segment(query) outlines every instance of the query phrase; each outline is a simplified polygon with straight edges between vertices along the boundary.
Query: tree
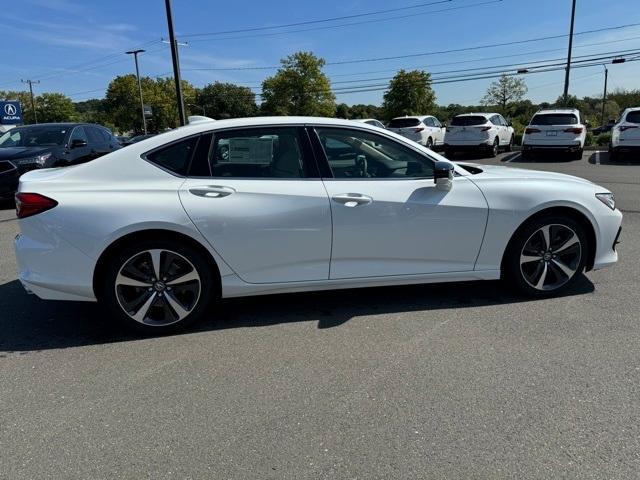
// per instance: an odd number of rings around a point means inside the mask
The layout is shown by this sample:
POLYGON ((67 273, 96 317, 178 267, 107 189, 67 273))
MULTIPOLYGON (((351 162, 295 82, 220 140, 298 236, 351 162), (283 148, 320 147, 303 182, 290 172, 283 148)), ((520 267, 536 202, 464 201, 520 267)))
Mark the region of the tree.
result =
POLYGON ((42 123, 53 122, 65 122, 77 120, 77 115, 72 100, 68 97, 60 93, 43 93, 36 98, 36 105, 38 121, 42 123))
POLYGON ((336 106, 335 117, 343 119, 347 119, 351 118, 350 114, 350 110, 349 106, 345 103, 341 103, 336 106))
POLYGON ((521 101, 528 91, 524 79, 519 78, 503 74, 498 80, 491 83, 482 101, 483 104, 489 106, 497 106, 500 112, 504 115, 508 115, 508 107, 515 102, 521 101))
POLYGON ((334 116, 336 110, 335 97, 331 90, 329 79, 322 71, 325 61, 310 52, 298 52, 281 60, 282 66, 275 75, 264 80, 262 87, 262 94, 263 100, 262 109, 265 114, 282 115, 334 116))
MULTIPOLYGON (((235 118, 256 116, 258 109, 255 100, 255 96, 250 88, 240 86, 230 83, 215 82, 206 86, 197 92, 195 104, 205 109, 206 116, 218 119, 223 118, 235 118)), ((196 114, 202 114, 203 112, 196 110, 196 114)))
POLYGON ((417 70, 411 71, 407 71, 400 69, 390 82, 387 90, 384 95, 384 99, 382 107, 384 117, 388 120, 398 116, 427 114, 435 107, 435 94, 431 85, 431 75, 425 72, 417 70))
POLYGON ((382 115, 382 111, 380 107, 373 105, 355 104, 357 105, 352 105, 349 109, 350 116, 348 118, 354 119, 373 118, 380 119, 382 115))

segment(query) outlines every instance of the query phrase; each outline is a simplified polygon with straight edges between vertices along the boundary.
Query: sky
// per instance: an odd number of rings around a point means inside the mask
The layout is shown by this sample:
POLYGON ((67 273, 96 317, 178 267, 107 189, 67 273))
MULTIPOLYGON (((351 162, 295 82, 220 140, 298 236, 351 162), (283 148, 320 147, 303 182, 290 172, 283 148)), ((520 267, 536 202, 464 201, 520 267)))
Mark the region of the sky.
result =
MULTIPOLYGON (((556 63, 566 57, 572 0, 394 0, 325 0, 321 1, 285 0, 257 1, 173 0, 174 25, 178 39, 187 44, 180 47, 181 77, 200 87, 218 80, 249 86, 259 94, 261 81, 275 72, 281 58, 300 50, 312 51, 330 63, 324 69, 335 89, 347 91, 361 85, 384 85, 399 68, 430 71, 435 79, 459 74, 450 71, 475 68, 479 71, 526 68, 535 62, 556 63), (320 23, 305 23, 337 17, 348 17, 320 23), (284 24, 299 24, 288 28, 267 28, 284 24), (552 36, 557 38, 531 42, 527 40, 552 36), (528 41, 499 47, 493 44, 528 41)), ((132 58, 123 52, 136 48, 147 49, 139 58, 142 76, 170 76, 172 69, 169 45, 160 41, 168 36, 164 0, 25 0, 3 3, 0 19, 4 31, 0 90, 27 89, 20 79, 39 80, 34 92, 62 92, 76 101, 102 97, 110 80, 116 76, 135 72, 132 58)), ((577 0, 573 56, 623 54, 626 59, 640 58, 640 0, 577 0), (585 33, 611 27, 621 28, 585 33)), ((462 82, 434 84, 438 104, 479 104, 492 78, 462 82)), ((529 89, 527 97, 535 102, 554 101, 563 91, 564 71, 521 75, 529 89)), ((602 96, 604 78, 602 65, 572 69, 570 93, 579 96, 602 96)), ((609 90, 640 88, 640 61, 609 66, 609 90)), ((337 94, 337 102, 381 104, 384 90, 337 94)))

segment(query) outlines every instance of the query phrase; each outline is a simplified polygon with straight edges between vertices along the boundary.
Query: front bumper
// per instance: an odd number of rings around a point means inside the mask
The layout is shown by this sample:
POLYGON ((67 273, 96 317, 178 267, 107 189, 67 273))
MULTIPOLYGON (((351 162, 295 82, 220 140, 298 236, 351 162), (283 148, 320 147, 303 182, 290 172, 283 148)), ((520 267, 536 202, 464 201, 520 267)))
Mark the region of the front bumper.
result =
POLYGON ((597 225, 597 239, 596 252, 594 260, 593 270, 598 270, 615 264, 618 260, 618 253, 615 246, 619 243, 622 230, 622 224, 623 214, 617 209, 607 213, 606 215, 599 215, 597 225))

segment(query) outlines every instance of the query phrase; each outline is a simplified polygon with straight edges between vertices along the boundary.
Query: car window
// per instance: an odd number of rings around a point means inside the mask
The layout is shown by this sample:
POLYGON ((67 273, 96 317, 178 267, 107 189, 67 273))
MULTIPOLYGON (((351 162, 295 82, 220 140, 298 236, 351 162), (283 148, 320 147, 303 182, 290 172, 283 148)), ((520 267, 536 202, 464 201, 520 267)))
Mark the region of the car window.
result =
POLYGON ((215 133, 214 143, 209 155, 210 173, 215 177, 258 178, 302 178, 306 176, 301 143, 295 127, 266 127, 262 128, 222 131, 215 133))
POLYGON ((426 126, 430 126, 431 127, 435 126, 435 125, 432 118, 430 117, 428 117, 424 119, 423 122, 426 126))
POLYGON ((441 127, 442 125, 440 121, 434 117, 432 117, 433 125, 436 127, 441 127))
POLYGON ((640 124, 640 111, 633 111, 628 113, 626 117, 626 121, 630 123, 636 123, 640 124))
POLYGON ((501 115, 498 116, 500 121, 503 126, 508 126, 508 123, 506 119, 501 115))
POLYGON ((420 178, 433 176, 433 163, 430 159, 407 147, 389 138, 372 133, 356 130, 336 128, 318 128, 316 131, 334 177, 339 178, 420 178), (341 145, 337 149, 334 145, 341 145))
POLYGON ((548 125, 574 125, 578 124, 578 118, 573 114, 536 114, 531 121, 531 125, 545 126, 548 125))
POLYGON ((465 126, 484 125, 488 120, 483 116, 457 116, 452 119, 451 126, 465 126))
POLYGON ((74 128, 70 136, 69 141, 70 145, 74 140, 79 139, 77 140, 82 140, 88 143, 88 139, 85 131, 85 127, 79 126, 74 128))
POLYGON ((198 137, 191 137, 181 141, 176 142, 147 154, 145 158, 152 163, 179 175, 185 175, 189 166, 192 154, 195 148, 198 137))
POLYGON ((416 118, 396 118, 391 120, 388 126, 390 128, 402 128, 418 126, 420 124, 420 120, 416 118))
POLYGON ((490 117, 489 121, 495 125, 502 125, 498 116, 496 115, 490 117))

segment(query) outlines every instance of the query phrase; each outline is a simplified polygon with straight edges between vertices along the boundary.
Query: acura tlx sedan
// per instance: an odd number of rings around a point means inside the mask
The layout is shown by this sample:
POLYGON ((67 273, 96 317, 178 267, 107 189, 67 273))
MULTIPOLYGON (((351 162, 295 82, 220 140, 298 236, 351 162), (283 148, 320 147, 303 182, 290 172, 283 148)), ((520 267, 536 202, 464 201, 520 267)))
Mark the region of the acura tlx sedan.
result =
POLYGON ((617 262, 616 246, 622 218, 611 192, 583 179, 559 174, 490 166, 455 164, 402 136, 362 123, 336 119, 279 117, 200 122, 140 142, 89 163, 67 168, 31 171, 21 177, 16 201, 21 233, 15 241, 20 280, 26 289, 44 299, 103 302, 115 318, 141 331, 162 333, 179 329, 204 316, 219 298, 304 291, 390 285, 504 279, 527 294, 546 297, 569 287, 583 271, 602 268, 617 262))

